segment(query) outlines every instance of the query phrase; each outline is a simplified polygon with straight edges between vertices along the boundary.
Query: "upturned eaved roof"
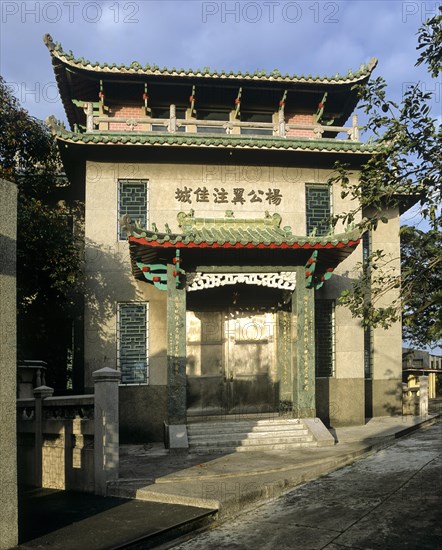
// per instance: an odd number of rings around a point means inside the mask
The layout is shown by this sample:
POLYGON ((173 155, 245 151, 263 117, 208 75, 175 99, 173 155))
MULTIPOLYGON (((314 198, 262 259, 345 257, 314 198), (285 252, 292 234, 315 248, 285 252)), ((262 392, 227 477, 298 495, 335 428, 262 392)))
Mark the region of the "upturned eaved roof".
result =
MULTIPOLYGON (((146 86, 150 90, 149 97, 155 97, 157 101, 165 100, 171 84, 181 88, 180 93, 174 87, 173 103, 185 101, 192 92, 192 87, 203 88, 230 90, 228 94, 221 94, 225 101, 232 103, 234 99, 229 97, 235 88, 235 98, 239 87, 247 88, 247 94, 250 101, 261 100, 276 106, 286 92, 288 104, 299 107, 305 101, 315 109, 326 91, 328 93, 327 108, 337 125, 342 125, 355 108, 358 100, 358 95, 354 85, 366 83, 377 63, 375 58, 371 59, 367 65, 363 64, 357 71, 350 70, 344 75, 323 76, 284 74, 277 70, 267 72, 262 70, 251 72, 213 70, 207 67, 199 69, 170 68, 147 64, 143 65, 135 61, 129 65, 92 62, 82 58, 76 58, 71 51, 66 53, 60 44, 53 41, 51 35, 45 34, 44 41, 50 52, 55 75, 61 98, 71 127, 75 124, 83 124, 84 112, 72 101, 97 101, 101 83, 113 93, 117 84, 122 83, 128 86, 146 86)), ((141 98, 141 92, 137 91, 135 96, 141 98)))
MULTIPOLYGON (((122 220, 122 225, 127 232, 134 276, 143 280, 143 276, 136 262, 150 263, 156 258, 178 249, 185 250, 187 254, 204 252, 207 262, 219 262, 222 257, 221 251, 240 249, 244 251, 241 256, 244 262, 248 262, 247 252, 259 251, 262 256, 262 265, 274 261, 282 263, 288 258, 291 265, 303 265, 312 252, 318 251, 318 273, 323 273, 328 269, 333 269, 348 256, 352 253, 360 241, 360 234, 356 229, 341 234, 322 236, 295 236, 289 226, 280 227, 282 218, 278 213, 270 214, 266 212, 264 218, 235 218, 232 211, 227 211, 224 217, 214 218, 195 217, 193 209, 189 213, 181 212, 177 216, 180 232, 158 231, 155 226, 151 229, 143 228, 126 216, 122 220), (216 256, 207 256, 210 250, 216 256)), ((187 263, 189 256, 183 256, 183 263, 187 263)))
POLYGON ((46 34, 43 39, 53 58, 69 66, 93 72, 128 75, 133 74, 153 76, 234 79, 239 80, 258 80, 274 82, 301 83, 354 84, 368 78, 377 64, 377 58, 372 58, 367 65, 363 64, 355 71, 349 70, 346 75, 336 74, 332 76, 295 75, 283 74, 278 70, 267 72, 262 70, 251 72, 212 70, 208 67, 201 69, 170 68, 147 64, 143 65, 136 60, 129 65, 92 62, 83 58, 75 58, 72 51, 65 52, 60 43, 54 41, 50 35, 46 34))

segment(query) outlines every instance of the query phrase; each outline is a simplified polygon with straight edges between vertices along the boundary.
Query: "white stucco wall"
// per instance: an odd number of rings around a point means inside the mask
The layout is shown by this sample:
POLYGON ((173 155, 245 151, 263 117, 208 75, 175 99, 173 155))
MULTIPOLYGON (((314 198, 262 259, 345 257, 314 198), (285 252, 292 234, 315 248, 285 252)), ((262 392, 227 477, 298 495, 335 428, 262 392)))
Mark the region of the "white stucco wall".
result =
MULTIPOLYGON (((116 302, 136 300, 149 301, 150 313, 150 384, 166 384, 166 339, 165 330, 166 296, 151 286, 133 279, 130 266, 128 244, 117 239, 117 224, 118 179, 147 179, 149 183, 149 219, 162 231, 167 221, 172 231, 178 231, 177 212, 194 209, 197 217, 223 217, 226 210, 233 210, 236 218, 264 217, 264 211, 277 212, 282 216, 281 226, 290 225, 294 234, 305 235, 306 220, 305 211, 305 184, 326 183, 330 172, 326 170, 287 167, 172 164, 123 164, 87 162, 85 235, 86 239, 86 268, 88 295, 86 310, 86 336, 85 341, 86 387, 90 382, 90 373, 103 366, 116 366, 116 302), (209 192, 209 203, 197 203, 193 192, 199 187, 206 187, 209 192), (180 202, 176 197, 176 189, 192 188, 191 203, 180 202), (270 204, 265 197, 269 189, 278 189, 281 196, 281 204, 270 204), (222 187, 228 192, 228 204, 215 203, 214 192, 222 187), (234 188, 244 188, 245 204, 232 204, 234 188), (263 202, 252 202, 248 194, 254 190, 265 192, 257 195, 263 202)), ((363 378, 363 332, 358 323, 343 307, 336 307, 336 378, 363 378)), ((347 276, 354 274, 356 264, 362 259, 361 244, 354 253, 341 264, 317 297, 337 299, 341 289, 348 284, 347 276)), ((337 212, 352 207, 347 199, 341 199, 339 188, 332 189, 333 211, 337 212)), ((344 229, 339 225, 337 231, 344 229)))

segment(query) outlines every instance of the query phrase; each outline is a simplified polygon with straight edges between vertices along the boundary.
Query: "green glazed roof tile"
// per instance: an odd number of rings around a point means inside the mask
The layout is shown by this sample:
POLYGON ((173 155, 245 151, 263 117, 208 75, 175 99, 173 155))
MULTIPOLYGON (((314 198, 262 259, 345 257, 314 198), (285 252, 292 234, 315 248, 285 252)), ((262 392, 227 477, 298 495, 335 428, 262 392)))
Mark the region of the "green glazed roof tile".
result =
POLYGON ((360 153, 369 154, 379 149, 374 145, 350 140, 322 139, 314 139, 294 137, 281 138, 275 137, 254 136, 253 138, 246 138, 240 135, 226 135, 208 136, 204 134, 170 134, 121 132, 123 133, 78 133, 59 128, 53 125, 53 131, 59 141, 67 143, 74 143, 104 145, 110 144, 136 146, 177 146, 200 147, 219 147, 253 149, 268 149, 279 150, 360 153))
POLYGON ((219 71, 206 69, 202 70, 167 68, 160 69, 155 65, 146 64, 143 68, 139 62, 135 61, 128 65, 121 64, 116 67, 114 63, 110 68, 108 63, 91 62, 82 58, 75 58, 71 52, 67 53, 62 48, 61 44, 54 42, 51 35, 47 34, 42 38, 54 58, 72 67, 78 67, 94 72, 110 73, 156 75, 163 76, 208 78, 209 76, 225 79, 250 80, 278 81, 283 82, 348 84, 362 80, 370 75, 377 63, 377 58, 372 58, 367 65, 362 64, 357 71, 350 71, 345 75, 324 76, 300 75, 283 75, 277 70, 268 72, 264 71, 247 72, 219 71))
POLYGON ((331 235, 323 237, 309 237, 293 235, 286 227, 283 235, 280 230, 281 216, 276 213, 272 215, 266 213, 265 218, 243 219, 237 219, 233 217, 231 212, 225 218, 196 218, 192 210, 189 214, 181 212, 177 216, 179 225, 184 232, 180 234, 155 233, 139 226, 127 216, 123 216, 122 223, 129 237, 142 238, 146 244, 154 247, 164 245, 171 246, 180 243, 187 245, 198 245, 202 244, 223 246, 227 243, 233 246, 239 244, 245 246, 249 244, 269 246, 273 244, 279 246, 284 243, 290 246, 305 246, 314 247, 318 245, 324 247, 332 245, 334 247, 347 245, 350 241, 354 243, 359 241, 360 235, 356 230, 337 235, 331 235))

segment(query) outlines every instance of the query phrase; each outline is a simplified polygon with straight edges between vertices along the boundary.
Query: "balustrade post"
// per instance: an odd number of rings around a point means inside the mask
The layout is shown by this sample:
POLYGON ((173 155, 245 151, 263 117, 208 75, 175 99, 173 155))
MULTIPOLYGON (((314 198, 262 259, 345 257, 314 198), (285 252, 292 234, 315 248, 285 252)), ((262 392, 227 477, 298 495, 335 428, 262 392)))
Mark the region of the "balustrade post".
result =
POLYGON ((313 130, 314 134, 316 139, 322 139, 322 136, 324 132, 324 130, 322 126, 315 126, 313 130))
MULTIPOLYGON (((226 133, 229 134, 240 135, 241 133, 241 128, 238 126, 229 124, 226 128, 226 133)), ((237 122, 237 115, 236 110, 233 110, 229 112, 229 122, 233 123, 237 122)))
POLYGON ((419 415, 425 418, 428 414, 428 376, 420 376, 419 379, 419 415))
POLYGON ((86 113, 86 118, 87 116, 86 123, 86 132, 90 132, 94 130, 93 111, 93 105, 90 101, 88 104, 87 102, 86 113))
POLYGON ((197 127, 194 123, 196 117, 193 116, 193 112, 190 108, 185 111, 185 118, 186 122, 185 124, 186 128, 186 132, 191 133, 196 133, 197 131, 197 127))
POLYGON ((176 107, 173 103, 170 106, 170 115, 169 126, 168 131, 172 133, 176 133, 176 107))
POLYGON ((35 470, 35 487, 42 487, 43 467, 43 401, 44 399, 53 395, 55 389, 45 386, 39 386, 33 390, 35 401, 35 411, 34 415, 35 423, 35 460, 34 464, 35 470))
POLYGON ((94 411, 94 478, 95 494, 106 496, 107 482, 118 478, 119 465, 119 383, 121 376, 119 371, 106 367, 92 373, 95 388, 94 411))
POLYGON ((350 138, 354 141, 359 141, 360 139, 359 129, 358 124, 358 115, 356 114, 355 113, 352 117, 352 130, 353 128, 352 134, 352 138, 350 138))
POLYGON ((285 137, 285 117, 284 110, 285 109, 281 108, 278 113, 278 124, 279 136, 281 137, 285 137))

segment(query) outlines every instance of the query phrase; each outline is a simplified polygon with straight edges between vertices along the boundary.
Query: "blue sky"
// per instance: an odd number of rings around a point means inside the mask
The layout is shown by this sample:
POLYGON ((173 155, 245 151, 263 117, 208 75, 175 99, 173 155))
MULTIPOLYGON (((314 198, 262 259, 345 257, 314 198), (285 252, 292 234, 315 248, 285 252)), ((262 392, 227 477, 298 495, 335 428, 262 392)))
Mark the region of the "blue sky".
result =
MULTIPOLYGON (((24 107, 34 116, 43 119, 52 114, 61 120, 66 120, 57 92, 49 54, 41 38, 47 32, 68 51, 92 61, 129 64, 134 60, 166 67, 203 68, 250 71, 279 69, 283 73, 325 75, 344 74, 350 69, 356 70, 374 56, 380 60, 374 74, 384 76, 389 84, 390 97, 399 102, 406 84, 419 82, 422 88, 433 92, 432 113, 442 121, 442 83, 432 81, 423 67, 415 68, 417 39, 416 33, 421 23, 436 13, 440 2, 430 1, 368 0, 326 1, 303 0, 293 1, 276 0, 250 1, 176 1, 172 0, 104 1, 16 1, 0 0, 0 73, 11 86, 24 107)), ((419 217, 412 211, 404 216, 403 223, 417 223, 419 217)))
MULTIPOLYGON (((416 56, 416 32, 423 20, 434 15, 440 2, 356 0, 340 1, 225 1, 103 1, 30 1, 24 2, 1 0, 0 72, 13 88, 25 107, 35 116, 43 118, 51 114, 63 119, 64 113, 56 93, 49 54, 41 39, 47 31, 68 50, 91 61, 126 63, 136 61, 171 67, 195 68, 208 66, 214 69, 253 71, 259 69, 272 70, 276 68, 285 73, 331 75, 354 70, 374 56, 380 60, 375 74, 384 76, 390 84, 393 98, 399 99, 406 83, 420 81, 423 89, 435 88, 424 69, 414 67, 416 56)), ((441 86, 439 82, 434 104, 438 116, 441 110, 441 86)))
MULTIPOLYGON (((406 84, 419 82, 422 89, 434 91, 433 114, 441 119, 442 83, 431 81, 423 67, 415 68, 417 39, 415 34, 422 22, 435 14, 440 3, 435 1, 361 0, 333 1, 298 0, 226 1, 175 0, 101 1, 16 1, 0 0, 1 12, 0 41, 0 72, 12 88, 24 107, 34 116, 44 119, 51 114, 66 121, 56 87, 49 54, 41 38, 47 32, 68 51, 92 61, 129 64, 134 60, 166 67, 203 68, 250 71, 279 69, 283 73, 324 75, 345 74, 349 69, 356 70, 374 56, 380 61, 374 74, 384 76, 388 82, 391 98, 399 102, 406 84)), ((417 221, 411 212, 410 221, 417 221)))

